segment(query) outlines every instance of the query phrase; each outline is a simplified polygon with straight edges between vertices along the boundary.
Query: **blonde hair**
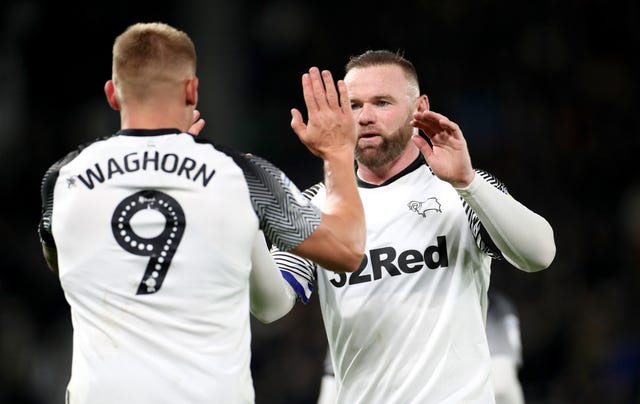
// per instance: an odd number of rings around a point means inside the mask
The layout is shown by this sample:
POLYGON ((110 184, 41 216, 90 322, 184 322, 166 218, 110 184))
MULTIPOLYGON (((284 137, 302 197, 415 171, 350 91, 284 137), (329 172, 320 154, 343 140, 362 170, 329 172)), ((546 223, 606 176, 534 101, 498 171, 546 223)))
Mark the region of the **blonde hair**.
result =
POLYGON ((195 77, 197 61, 195 47, 191 39, 186 33, 163 23, 156 22, 152 23, 138 23, 130 26, 116 38, 113 47, 112 78, 120 102, 129 97, 141 100, 154 95, 156 90, 167 85, 174 85, 195 77))

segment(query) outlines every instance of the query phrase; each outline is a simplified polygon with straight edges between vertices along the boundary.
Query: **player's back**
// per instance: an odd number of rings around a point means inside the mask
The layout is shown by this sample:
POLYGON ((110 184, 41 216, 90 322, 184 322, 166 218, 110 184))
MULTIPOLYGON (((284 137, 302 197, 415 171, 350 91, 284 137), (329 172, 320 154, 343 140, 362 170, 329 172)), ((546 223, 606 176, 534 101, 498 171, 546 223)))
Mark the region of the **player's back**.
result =
POLYGON ((61 284, 72 311, 74 342, 72 376, 69 386, 70 403, 116 403, 239 402, 253 402, 253 388, 249 371, 250 347, 248 280, 251 264, 251 247, 258 228, 258 219, 252 207, 243 171, 229 154, 174 130, 155 131, 123 131, 117 136, 94 142, 62 162, 47 174, 44 187, 52 186, 51 227, 57 250, 61 284))

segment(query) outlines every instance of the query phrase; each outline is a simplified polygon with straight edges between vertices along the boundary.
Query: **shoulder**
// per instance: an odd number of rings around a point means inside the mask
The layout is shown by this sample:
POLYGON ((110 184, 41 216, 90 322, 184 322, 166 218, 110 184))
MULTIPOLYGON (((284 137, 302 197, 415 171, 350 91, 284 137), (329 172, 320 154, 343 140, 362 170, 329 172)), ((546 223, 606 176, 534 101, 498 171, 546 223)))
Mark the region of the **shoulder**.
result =
POLYGON ((224 154, 231 158, 235 161, 245 161, 248 154, 240 151, 230 146, 224 145, 211 140, 205 137, 199 136, 195 136, 191 134, 187 134, 187 138, 191 139, 197 146, 208 147, 219 152, 224 154))
POLYGON ((286 182, 286 178, 280 169, 268 160, 260 156, 250 153, 243 152, 232 147, 214 142, 205 138, 193 137, 193 141, 199 145, 208 145, 218 152, 223 154, 230 158, 242 171, 247 179, 252 180, 256 180, 261 183, 272 182, 274 177, 282 180, 286 182))
POLYGON ((114 136, 115 135, 109 135, 92 140, 81 144, 51 165, 46 171, 43 177, 42 184, 42 191, 45 192, 47 185, 55 182, 61 169, 70 163, 80 155, 87 148, 97 143, 102 142, 114 136))

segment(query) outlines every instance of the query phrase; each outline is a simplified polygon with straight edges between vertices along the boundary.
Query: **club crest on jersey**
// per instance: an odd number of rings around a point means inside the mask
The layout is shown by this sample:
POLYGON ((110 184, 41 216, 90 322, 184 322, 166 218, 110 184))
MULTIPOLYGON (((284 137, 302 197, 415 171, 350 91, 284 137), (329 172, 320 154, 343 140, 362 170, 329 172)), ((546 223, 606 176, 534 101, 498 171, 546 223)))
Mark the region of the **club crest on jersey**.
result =
POLYGON ((298 204, 305 206, 309 204, 309 200, 308 200, 291 180, 283 173, 281 173, 281 180, 287 189, 288 188, 294 198, 298 204))
POLYGON ((428 212, 438 213, 442 213, 441 206, 440 202, 438 201, 436 197, 431 197, 423 201, 410 201, 407 205, 410 211, 414 212, 425 218, 427 217, 428 212))

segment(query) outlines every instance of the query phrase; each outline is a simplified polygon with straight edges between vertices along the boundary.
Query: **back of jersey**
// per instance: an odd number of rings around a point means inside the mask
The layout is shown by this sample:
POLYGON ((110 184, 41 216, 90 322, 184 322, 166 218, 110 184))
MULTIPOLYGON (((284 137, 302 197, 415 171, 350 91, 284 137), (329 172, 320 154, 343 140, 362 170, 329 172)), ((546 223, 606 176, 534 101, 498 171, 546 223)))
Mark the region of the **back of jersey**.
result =
POLYGON ((50 189, 50 228, 57 250, 61 284, 71 308, 74 331, 74 345, 72 375, 68 391, 69 403, 156 403, 253 402, 254 396, 249 366, 250 350, 248 279, 251 267, 251 249, 259 224, 252 206, 243 172, 229 155, 206 143, 198 142, 189 134, 178 134, 176 130, 129 130, 104 140, 94 142, 47 172, 43 189, 50 189))

